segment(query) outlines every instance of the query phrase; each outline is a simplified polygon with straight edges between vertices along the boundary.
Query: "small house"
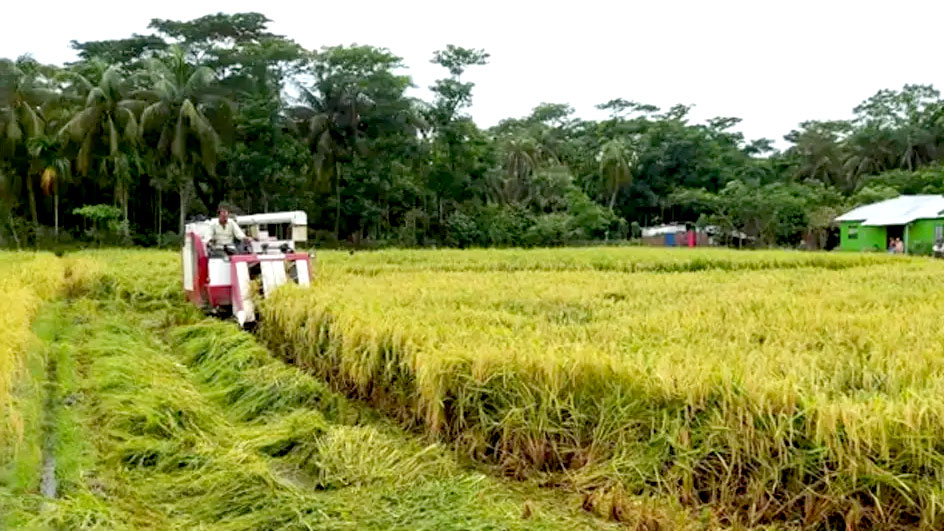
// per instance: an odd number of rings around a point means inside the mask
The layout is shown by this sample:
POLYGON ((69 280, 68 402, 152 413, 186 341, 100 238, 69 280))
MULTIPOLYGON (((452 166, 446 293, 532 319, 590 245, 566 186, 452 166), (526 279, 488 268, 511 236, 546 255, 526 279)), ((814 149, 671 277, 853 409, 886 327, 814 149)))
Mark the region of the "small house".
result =
POLYGON ((678 223, 641 228, 641 240, 644 245, 653 246, 686 247, 692 247, 710 245, 714 244, 711 227, 697 230, 689 225, 678 223))
POLYGON ((934 242, 938 239, 944 237, 944 195, 903 195, 895 198, 859 207, 836 218, 840 226, 840 249, 846 251, 882 251, 887 250, 889 239, 902 238, 906 252, 920 254, 929 253, 934 242))
POLYGON ((686 226, 683 224, 665 224, 660 226, 650 227, 643 227, 641 231, 642 241, 645 245, 658 246, 674 246, 687 244, 686 235, 686 226))

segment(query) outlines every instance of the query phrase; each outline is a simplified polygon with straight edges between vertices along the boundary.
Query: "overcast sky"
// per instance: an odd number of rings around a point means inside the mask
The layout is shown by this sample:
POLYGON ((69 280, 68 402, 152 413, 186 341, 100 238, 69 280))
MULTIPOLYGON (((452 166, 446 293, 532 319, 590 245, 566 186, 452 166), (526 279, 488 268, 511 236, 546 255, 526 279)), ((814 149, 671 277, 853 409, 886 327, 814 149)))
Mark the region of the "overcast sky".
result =
POLYGON ((666 108, 676 103, 694 104, 693 117, 699 121, 716 116, 737 116, 744 120, 739 128, 750 138, 769 137, 783 147, 782 136, 804 119, 848 118, 852 107, 881 88, 899 88, 906 83, 931 83, 944 89, 944 61, 941 56, 941 22, 944 18, 944 1, 733 0, 593 1, 398 1, 164 0, 158 2, 22 0, 3 5, 4 24, 0 36, 0 57, 12 57, 29 52, 42 62, 61 63, 75 58, 68 41, 113 39, 146 32, 150 18, 185 20, 216 12, 259 11, 274 21, 269 28, 309 48, 354 43, 386 47, 402 57, 423 97, 427 86, 445 71, 429 63, 432 52, 448 43, 484 49, 491 54, 490 65, 470 69, 466 79, 475 82, 473 117, 485 128, 504 118, 524 116, 539 102, 570 103, 582 118, 601 117, 594 105, 618 97, 666 108))

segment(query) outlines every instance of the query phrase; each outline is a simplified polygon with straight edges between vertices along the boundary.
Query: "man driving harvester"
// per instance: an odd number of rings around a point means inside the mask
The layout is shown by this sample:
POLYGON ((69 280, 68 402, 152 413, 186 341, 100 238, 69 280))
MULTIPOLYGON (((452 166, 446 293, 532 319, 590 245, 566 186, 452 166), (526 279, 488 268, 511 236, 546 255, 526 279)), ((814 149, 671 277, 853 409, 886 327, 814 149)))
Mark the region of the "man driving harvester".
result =
POLYGON ((210 241, 211 245, 220 246, 233 245, 237 240, 249 246, 251 241, 234 220, 229 220, 229 208, 221 204, 218 208, 218 218, 214 219, 210 222, 210 241))
POLYGON ((280 286, 289 282, 308 287, 311 283, 311 257, 309 253, 294 251, 295 242, 307 241, 307 217, 304 211, 271 212, 242 216, 231 218, 229 205, 219 204, 217 217, 197 219, 185 225, 186 234, 181 252, 183 288, 191 302, 211 313, 234 316, 241 326, 250 327, 257 319, 254 300, 259 293, 264 297, 280 286), (273 227, 278 236, 273 236, 268 233, 273 227))

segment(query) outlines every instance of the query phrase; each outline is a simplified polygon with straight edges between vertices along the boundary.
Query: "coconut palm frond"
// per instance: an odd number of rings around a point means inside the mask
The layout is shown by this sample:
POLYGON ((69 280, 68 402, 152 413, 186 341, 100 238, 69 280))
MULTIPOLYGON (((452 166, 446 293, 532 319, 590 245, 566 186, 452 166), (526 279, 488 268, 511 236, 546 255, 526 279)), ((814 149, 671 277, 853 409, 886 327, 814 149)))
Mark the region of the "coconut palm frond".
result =
POLYGON ((140 119, 141 133, 156 129, 162 126, 169 116, 168 104, 164 101, 159 101, 144 108, 140 115, 140 119))
POLYGON ((108 136, 109 154, 113 156, 118 154, 119 150, 119 136, 118 131, 112 119, 109 116, 106 120, 106 129, 108 136))
POLYGON ((87 135, 82 142, 76 157, 76 164, 78 172, 83 176, 87 175, 91 166, 92 158, 92 152, 94 144, 94 135, 87 135))

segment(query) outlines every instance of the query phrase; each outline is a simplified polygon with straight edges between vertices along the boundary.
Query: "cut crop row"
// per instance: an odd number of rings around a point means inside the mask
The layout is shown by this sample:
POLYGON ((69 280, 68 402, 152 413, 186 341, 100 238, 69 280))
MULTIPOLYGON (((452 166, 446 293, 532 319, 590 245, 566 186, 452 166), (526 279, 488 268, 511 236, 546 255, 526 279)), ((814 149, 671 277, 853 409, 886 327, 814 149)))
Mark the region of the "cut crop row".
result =
POLYGON ((914 259, 877 253, 826 253, 775 251, 736 251, 714 248, 595 247, 591 248, 562 249, 386 250, 351 254, 340 251, 318 252, 318 261, 329 271, 369 275, 384 273, 445 272, 579 271, 650 272, 672 273, 716 270, 729 271, 812 268, 832 270, 883 264, 921 263, 927 259, 914 259))

